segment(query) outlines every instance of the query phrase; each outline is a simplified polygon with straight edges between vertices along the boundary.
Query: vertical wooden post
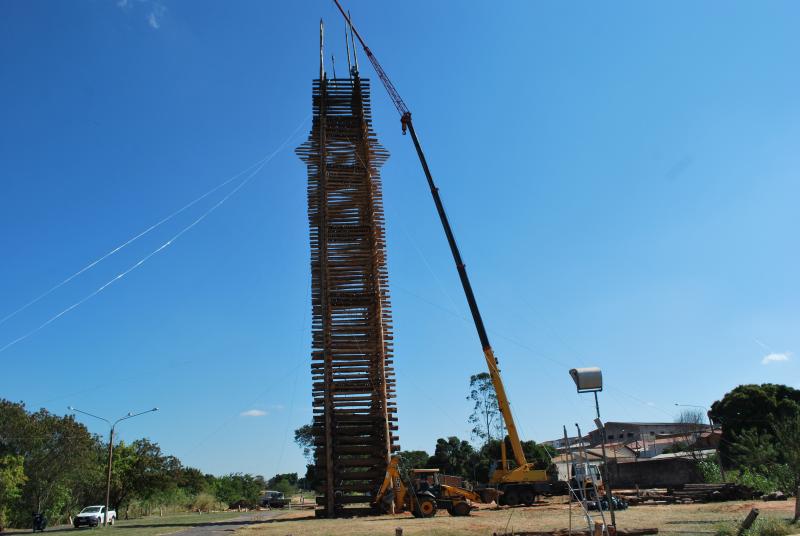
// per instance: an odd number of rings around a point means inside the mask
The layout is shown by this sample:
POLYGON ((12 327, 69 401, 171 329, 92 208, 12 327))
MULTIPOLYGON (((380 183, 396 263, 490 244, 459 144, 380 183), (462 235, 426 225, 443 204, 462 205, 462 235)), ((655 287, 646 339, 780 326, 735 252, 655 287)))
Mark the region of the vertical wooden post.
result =
POLYGON ((793 523, 797 523, 800 519, 800 486, 796 489, 795 498, 795 512, 793 520, 793 523))

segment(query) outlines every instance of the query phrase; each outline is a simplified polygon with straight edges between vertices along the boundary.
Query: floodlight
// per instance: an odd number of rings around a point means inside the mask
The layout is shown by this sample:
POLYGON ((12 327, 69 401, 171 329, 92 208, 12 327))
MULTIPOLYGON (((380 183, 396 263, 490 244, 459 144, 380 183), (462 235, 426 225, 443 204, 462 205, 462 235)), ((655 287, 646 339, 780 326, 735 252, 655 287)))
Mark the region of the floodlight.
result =
POLYGON ((578 393, 591 392, 597 392, 602 391, 602 373, 599 367, 587 367, 585 368, 575 368, 570 370, 569 372, 576 385, 578 393))

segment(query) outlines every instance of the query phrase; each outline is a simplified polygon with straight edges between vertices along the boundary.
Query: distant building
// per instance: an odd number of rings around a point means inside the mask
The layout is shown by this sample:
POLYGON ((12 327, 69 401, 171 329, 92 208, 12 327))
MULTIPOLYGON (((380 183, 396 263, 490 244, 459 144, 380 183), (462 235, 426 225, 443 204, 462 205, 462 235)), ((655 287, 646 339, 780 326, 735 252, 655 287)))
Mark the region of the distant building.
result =
MULTIPOLYGON (((665 442, 655 443, 660 439, 667 437, 684 437, 683 441, 695 442, 697 434, 711 431, 710 426, 701 424, 687 423, 610 422, 606 422, 605 426, 606 430, 606 439, 608 443, 623 443, 627 444, 634 443, 642 453, 658 450, 660 444, 665 446, 660 449, 666 448, 665 442)), ((596 429, 589 432, 587 438, 590 445, 595 446, 600 445, 602 441, 601 431, 596 429)), ((680 442, 679 438, 669 444, 680 442)), ((660 454, 660 452, 648 455, 660 454)))
POLYGON ((558 452, 563 452, 567 447, 567 443, 573 450, 581 447, 588 446, 586 438, 570 437, 565 440, 563 437, 561 438, 541 442, 540 444, 548 446, 554 449, 558 452))

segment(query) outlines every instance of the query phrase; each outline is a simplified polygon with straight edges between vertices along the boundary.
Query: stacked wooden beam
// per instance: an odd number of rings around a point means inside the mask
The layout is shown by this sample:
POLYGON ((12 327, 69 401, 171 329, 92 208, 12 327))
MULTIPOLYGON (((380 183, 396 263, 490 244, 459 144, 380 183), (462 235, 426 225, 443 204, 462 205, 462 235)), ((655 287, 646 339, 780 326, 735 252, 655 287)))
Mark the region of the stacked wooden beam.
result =
POLYGON ((717 501, 740 500, 750 500, 756 497, 754 490, 746 486, 734 483, 725 483, 713 484, 700 483, 696 484, 687 484, 673 488, 642 490, 638 492, 619 490, 614 490, 616 495, 628 501, 630 505, 661 504, 682 504, 701 503, 717 501))
POLYGON ((397 429, 394 404, 395 384, 392 363, 392 329, 385 247, 384 220, 379 169, 388 156, 372 132, 368 81, 360 78, 328 79, 324 75, 313 83, 313 122, 310 137, 296 152, 308 165, 308 209, 310 229, 312 286, 312 362, 315 457, 316 476, 320 480, 317 516, 336 517, 374 513, 370 502, 381 483, 392 451, 399 450, 393 431, 397 429))

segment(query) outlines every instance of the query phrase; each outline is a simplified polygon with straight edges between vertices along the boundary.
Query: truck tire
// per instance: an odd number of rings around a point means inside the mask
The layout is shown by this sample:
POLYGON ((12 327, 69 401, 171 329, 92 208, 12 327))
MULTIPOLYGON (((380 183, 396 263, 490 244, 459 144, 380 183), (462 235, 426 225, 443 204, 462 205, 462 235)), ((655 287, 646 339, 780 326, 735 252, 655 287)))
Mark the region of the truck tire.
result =
POLYGON ((471 507, 467 502, 464 501, 455 503, 451 509, 451 515, 456 516, 469 516, 471 512, 471 507))
POLYGON ((532 488, 527 488, 521 491, 520 497, 520 501, 529 507, 535 503, 536 495, 532 488))
POLYGON ((504 496, 503 496, 505 504, 511 506, 515 506, 519 504, 519 495, 517 490, 512 488, 505 492, 504 496))

